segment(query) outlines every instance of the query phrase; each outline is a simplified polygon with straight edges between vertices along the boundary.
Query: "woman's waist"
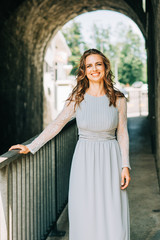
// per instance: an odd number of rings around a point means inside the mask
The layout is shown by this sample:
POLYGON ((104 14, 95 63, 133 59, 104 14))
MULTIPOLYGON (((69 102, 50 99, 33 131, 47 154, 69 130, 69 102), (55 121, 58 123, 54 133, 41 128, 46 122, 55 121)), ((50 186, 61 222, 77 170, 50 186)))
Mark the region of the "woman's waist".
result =
POLYGON ((79 129, 78 133, 79 137, 79 139, 97 140, 112 140, 116 139, 116 135, 115 133, 116 129, 114 129, 103 131, 94 131, 83 129, 79 129))

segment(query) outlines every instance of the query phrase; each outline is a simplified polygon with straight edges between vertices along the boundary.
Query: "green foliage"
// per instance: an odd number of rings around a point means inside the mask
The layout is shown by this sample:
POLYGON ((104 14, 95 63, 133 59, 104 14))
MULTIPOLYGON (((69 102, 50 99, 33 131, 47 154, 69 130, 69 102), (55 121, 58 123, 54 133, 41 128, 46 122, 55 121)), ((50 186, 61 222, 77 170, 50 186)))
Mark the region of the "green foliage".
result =
MULTIPOLYGON (((146 61, 143 46, 140 38, 138 34, 134 33, 131 27, 128 27, 120 23, 117 25, 115 31, 109 26, 104 28, 103 26, 97 25, 94 23, 92 27, 92 33, 90 37, 91 42, 90 46, 93 46, 104 53, 109 59, 111 63, 113 74, 115 71, 115 66, 118 66, 118 79, 121 83, 125 84, 129 83, 130 85, 136 81, 141 81, 146 82, 146 61)), ((75 75, 80 58, 83 52, 90 47, 87 46, 87 43, 84 42, 81 30, 81 26, 79 22, 72 21, 69 27, 64 28, 62 31, 66 39, 67 43, 71 50, 72 55, 69 59, 70 64, 72 64, 73 68, 71 74, 75 75)))
POLYGON ((129 27, 125 33, 123 39, 124 43, 125 44, 121 45, 121 50, 119 54, 119 65, 118 70, 119 80, 120 82, 125 84, 127 83, 132 84, 136 81, 140 81, 144 82, 145 81, 143 71, 143 69, 145 65, 145 59, 143 59, 142 51, 141 46, 141 41, 139 36, 133 32, 131 28, 129 27))
POLYGON ((112 43, 111 45, 111 35, 110 37, 111 28, 109 27, 105 29, 101 28, 95 24, 93 24, 93 33, 92 38, 94 42, 94 44, 98 50, 100 50, 102 52, 110 59, 114 58, 116 55, 116 50, 115 45, 114 47, 112 43))
POLYGON ((134 83, 136 81, 141 81, 146 82, 146 63, 143 52, 141 40, 138 34, 134 33, 131 27, 128 28, 120 23, 119 23, 116 29, 116 33, 114 32, 116 41, 111 41, 112 32, 110 27, 106 28, 105 29, 101 28, 95 24, 93 26, 93 34, 96 48, 101 51, 110 59, 112 67, 113 72, 115 72, 114 68, 116 63, 118 63, 118 79, 121 83, 125 84, 129 83, 130 85, 134 83))
POLYGON ((142 73, 143 69, 143 65, 141 60, 137 57, 132 56, 129 55, 125 57, 121 57, 121 60, 119 66, 118 72, 119 76, 119 81, 124 84, 125 84, 129 83, 130 85, 134 83, 136 81, 143 81, 143 77, 142 79, 143 74, 142 73))
POLYGON ((72 75, 75 75, 77 70, 80 58, 84 50, 88 49, 88 48, 86 44, 83 40, 83 38, 81 32, 81 27, 80 23, 76 22, 73 20, 70 26, 65 28, 63 28, 62 32, 70 49, 72 53, 72 54, 69 58, 69 63, 72 64, 73 68, 71 72, 72 75))

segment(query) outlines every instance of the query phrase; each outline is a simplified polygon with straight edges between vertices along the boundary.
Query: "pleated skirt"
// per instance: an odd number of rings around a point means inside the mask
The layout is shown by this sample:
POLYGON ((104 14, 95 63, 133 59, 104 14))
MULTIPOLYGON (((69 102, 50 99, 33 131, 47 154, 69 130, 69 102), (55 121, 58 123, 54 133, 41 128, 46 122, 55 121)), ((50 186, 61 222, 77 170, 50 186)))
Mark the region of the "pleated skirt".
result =
POLYGON ((121 191, 121 180, 122 162, 120 148, 116 139, 112 140, 100 140, 102 141, 83 139, 78 139, 73 156, 72 161, 69 184, 68 206, 69 224, 69 240, 130 240, 130 227, 129 204, 128 200, 127 189, 121 191))

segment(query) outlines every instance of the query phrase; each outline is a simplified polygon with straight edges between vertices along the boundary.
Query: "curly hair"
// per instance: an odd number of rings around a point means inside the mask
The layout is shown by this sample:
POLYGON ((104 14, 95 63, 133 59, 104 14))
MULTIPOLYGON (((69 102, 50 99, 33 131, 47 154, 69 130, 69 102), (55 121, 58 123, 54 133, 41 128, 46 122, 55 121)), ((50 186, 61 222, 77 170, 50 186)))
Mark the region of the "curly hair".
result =
POLYGON ((124 94, 114 87, 114 80, 113 82, 114 77, 113 72, 112 74, 110 62, 109 60, 103 53, 96 49, 89 49, 84 52, 80 59, 80 61, 78 69, 76 78, 77 82, 76 86, 73 89, 70 95, 66 100, 66 101, 69 100, 69 104, 71 101, 75 101, 75 105, 74 107, 75 109, 77 104, 79 107, 79 105, 84 98, 84 95, 87 88, 89 88, 89 81, 86 75, 86 68, 85 63, 86 57, 93 54, 97 54, 101 56, 102 57, 105 68, 104 85, 105 92, 108 97, 110 101, 109 106, 114 105, 112 106, 116 107, 116 103, 117 97, 124 97, 124 94))

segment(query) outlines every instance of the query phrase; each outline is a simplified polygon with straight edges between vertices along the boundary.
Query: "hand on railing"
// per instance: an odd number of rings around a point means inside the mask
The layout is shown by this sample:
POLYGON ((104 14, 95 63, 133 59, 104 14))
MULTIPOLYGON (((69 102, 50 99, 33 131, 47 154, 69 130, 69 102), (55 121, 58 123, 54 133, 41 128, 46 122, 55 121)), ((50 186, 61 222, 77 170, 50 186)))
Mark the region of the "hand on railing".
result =
POLYGON ((9 151, 16 149, 20 149, 19 153, 24 154, 26 154, 30 152, 30 150, 28 149, 29 148, 24 145, 18 144, 16 145, 14 145, 9 148, 9 151))

